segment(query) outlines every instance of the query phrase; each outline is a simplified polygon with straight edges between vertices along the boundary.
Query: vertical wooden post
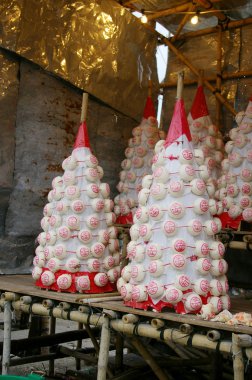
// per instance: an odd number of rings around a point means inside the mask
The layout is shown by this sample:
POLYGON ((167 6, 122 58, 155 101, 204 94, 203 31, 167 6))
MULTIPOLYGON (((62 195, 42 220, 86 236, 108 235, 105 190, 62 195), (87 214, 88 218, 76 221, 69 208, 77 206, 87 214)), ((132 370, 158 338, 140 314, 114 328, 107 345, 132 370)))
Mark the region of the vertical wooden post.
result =
MULTIPOLYGON (((217 70, 216 85, 216 89, 221 95, 221 84, 222 64, 222 30, 219 26, 217 37, 217 70)), ((219 99, 217 97, 216 99, 216 121, 215 121, 218 128, 220 128, 221 122, 221 115, 222 105, 219 99)))
POLYGON ((84 91, 82 99, 81 116, 80 122, 82 123, 82 122, 86 121, 87 114, 88 98, 88 93, 85 93, 84 91))
MULTIPOLYGON (((80 370, 81 368, 81 360, 78 358, 76 358, 76 370, 80 370)), ((78 340, 77 343, 77 350, 82 348, 82 340, 78 340)), ((80 323, 79 321, 78 326, 78 330, 83 330, 83 323, 80 323)))
POLYGON ((116 350, 115 361, 115 370, 118 371, 122 370, 123 366, 123 356, 124 342, 124 338, 120 332, 117 332, 116 335, 116 339, 115 346, 116 350))
POLYGON ((234 380, 244 380, 244 364, 242 352, 242 349, 238 343, 239 343, 239 339, 237 334, 233 333, 232 336, 232 348, 233 362, 234 380))
POLYGON ((4 331, 3 344, 2 365, 2 375, 7 375, 9 370, 10 359, 11 341, 11 302, 9 301, 5 301, 4 304, 4 331))
POLYGON ((105 315, 101 331, 100 348, 98 362, 98 367, 97 380, 106 380, 106 373, 107 369, 109 352, 110 338, 110 333, 111 333, 110 329, 109 318, 105 315))

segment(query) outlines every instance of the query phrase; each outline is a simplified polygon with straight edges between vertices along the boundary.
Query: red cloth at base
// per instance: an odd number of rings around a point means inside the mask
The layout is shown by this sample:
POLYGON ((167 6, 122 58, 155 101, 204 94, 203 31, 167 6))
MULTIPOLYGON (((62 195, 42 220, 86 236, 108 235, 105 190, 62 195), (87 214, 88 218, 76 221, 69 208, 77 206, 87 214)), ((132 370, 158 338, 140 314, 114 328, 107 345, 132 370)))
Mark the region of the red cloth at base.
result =
POLYGON ((236 230, 239 228, 240 224, 243 219, 242 214, 235 219, 233 219, 229 216, 227 212, 223 212, 222 214, 218 215, 218 217, 221 221, 223 230, 224 229, 227 228, 231 228, 235 230, 236 230))
MULTIPOLYGON (((97 273, 100 273, 98 272, 83 272, 69 273, 68 271, 64 270, 58 270, 58 271, 54 273, 55 277, 55 281, 52 285, 48 286, 43 285, 41 281, 41 279, 36 280, 35 285, 40 288, 47 289, 59 292, 75 293, 92 294, 101 293, 112 292, 116 290, 116 283, 112 283, 108 282, 108 284, 102 287, 97 286, 94 282, 94 278, 97 273), (82 292, 79 292, 76 288, 75 281, 76 277, 83 276, 85 276, 84 275, 89 277, 90 283, 90 289, 82 292), (71 286, 67 289, 60 289, 57 284, 57 278, 63 274, 70 274, 72 278, 72 282, 71 286)), ((46 268, 42 268, 43 272, 49 269, 46 268)))

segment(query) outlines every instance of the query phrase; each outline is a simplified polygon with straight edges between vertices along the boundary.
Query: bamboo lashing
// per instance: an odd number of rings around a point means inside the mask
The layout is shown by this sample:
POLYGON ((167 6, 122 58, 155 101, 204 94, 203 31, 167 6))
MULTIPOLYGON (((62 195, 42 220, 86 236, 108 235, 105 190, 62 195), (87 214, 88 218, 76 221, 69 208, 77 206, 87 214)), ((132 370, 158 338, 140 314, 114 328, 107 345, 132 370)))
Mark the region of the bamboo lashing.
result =
POLYGON ((80 121, 81 123, 85 121, 86 121, 87 114, 88 98, 88 93, 85 93, 84 91, 82 98, 81 116, 80 121))

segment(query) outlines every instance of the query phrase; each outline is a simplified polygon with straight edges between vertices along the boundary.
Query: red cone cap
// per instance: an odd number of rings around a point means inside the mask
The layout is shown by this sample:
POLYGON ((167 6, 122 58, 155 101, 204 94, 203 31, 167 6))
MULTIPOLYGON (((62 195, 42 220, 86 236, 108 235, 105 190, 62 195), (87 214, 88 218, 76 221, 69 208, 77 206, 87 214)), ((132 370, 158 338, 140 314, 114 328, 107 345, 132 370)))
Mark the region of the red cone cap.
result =
POLYGON ((150 96, 148 96, 146 102, 143 116, 146 120, 147 119, 150 117, 156 117, 156 113, 152 99, 150 96))
POLYGON ((85 121, 80 124, 78 132, 76 138, 74 146, 74 149, 77 148, 87 147, 90 148, 90 144, 88 135, 86 122, 85 121))
POLYGON ((167 137, 165 143, 165 147, 169 146, 170 145, 183 135, 183 134, 187 136, 189 142, 190 141, 192 140, 186 115, 184 106, 184 102, 183 99, 178 99, 176 102, 172 119, 169 129, 167 137))
POLYGON ((193 119, 194 120, 204 116, 208 116, 209 114, 208 108, 206 102, 203 86, 198 86, 196 94, 193 102, 192 107, 190 112, 193 119))

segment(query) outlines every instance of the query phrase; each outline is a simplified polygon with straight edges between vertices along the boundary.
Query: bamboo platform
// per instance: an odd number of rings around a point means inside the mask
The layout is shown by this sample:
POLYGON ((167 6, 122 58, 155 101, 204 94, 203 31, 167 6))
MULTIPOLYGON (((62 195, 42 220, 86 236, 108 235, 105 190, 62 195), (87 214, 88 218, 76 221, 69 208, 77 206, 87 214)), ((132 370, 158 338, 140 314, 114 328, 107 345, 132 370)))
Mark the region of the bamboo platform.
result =
MULTIPOLYGON (((211 328, 239 333, 252 334, 252 327, 244 326, 240 325, 230 326, 223 323, 215 322, 204 320, 198 316, 190 314, 184 315, 177 314, 173 311, 169 312, 162 312, 162 313, 131 308, 124 305, 120 295, 116 292, 99 294, 87 294, 56 292, 38 288, 34 285, 34 281, 30 275, 2 275, 0 278, 0 292, 12 292, 21 295, 27 295, 37 298, 54 300, 60 302, 66 302, 70 304, 86 305, 92 307, 103 309, 107 309, 124 314, 128 312, 141 317, 152 318, 158 318, 167 321, 182 323, 186 323, 197 326, 211 328)), ((231 304, 231 313, 237 313, 241 311, 252 314, 252 300, 247 300, 240 296, 232 297, 231 304)))
MULTIPOLYGON (((14 365, 11 358, 11 309, 53 320, 61 319, 70 320, 83 325, 91 338, 98 356, 98 375, 97 379, 102 380, 109 378, 114 379, 108 366, 108 359, 111 334, 111 330, 116 333, 120 343, 116 350, 117 361, 123 363, 123 336, 130 340, 133 345, 153 369, 157 364, 151 354, 141 343, 141 336, 164 342, 184 359, 183 354, 190 355, 191 349, 203 354, 206 349, 221 354, 229 355, 233 359, 234 380, 243 380, 247 361, 252 361, 252 327, 239 325, 231 326, 224 323, 203 320, 198 315, 179 315, 172 311, 160 313, 131 308, 124 305, 119 293, 89 294, 74 294, 40 289, 35 286, 31 275, 1 275, 0 280, 0 288, 1 296, 0 305, 4 313, 4 334, 2 364, 2 374, 8 373, 9 366, 14 365), (92 334, 91 325, 100 328, 101 336, 99 345, 92 334)), ((252 313, 252 301, 241 297, 233 297, 231 301, 232 313, 242 312, 252 313)), ((160 379, 168 379, 160 368, 161 372, 155 375, 160 379)), ((82 360, 95 360, 85 354, 82 360)), ((56 359, 47 355, 46 360, 52 360, 56 359)), ((77 352, 71 352, 70 355, 81 355, 77 352)), ((26 359, 20 358, 22 363, 26 359)), ((20 362, 15 361, 16 365, 20 362)))

